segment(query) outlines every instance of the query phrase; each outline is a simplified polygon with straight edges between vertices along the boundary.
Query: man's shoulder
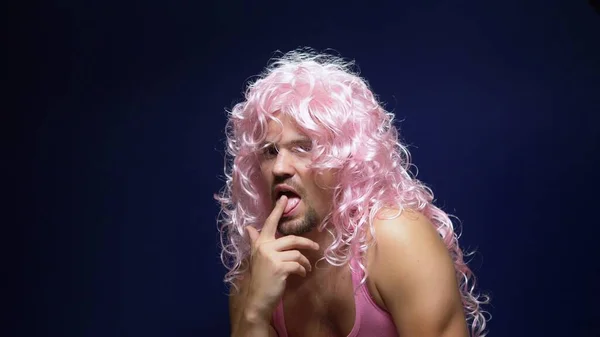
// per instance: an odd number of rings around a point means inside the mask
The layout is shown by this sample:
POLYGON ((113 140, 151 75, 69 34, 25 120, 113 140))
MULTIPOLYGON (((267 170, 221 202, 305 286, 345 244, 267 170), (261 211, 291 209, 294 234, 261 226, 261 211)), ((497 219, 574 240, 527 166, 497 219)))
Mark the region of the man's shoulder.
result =
MULTIPOLYGON (((374 223, 375 241, 367 255, 370 260, 368 270, 381 300, 392 315, 397 326, 401 327, 400 334, 411 334, 426 327, 427 335, 442 335, 449 330, 465 336, 464 314, 453 261, 450 252, 430 219, 420 212, 404 210, 399 215, 392 217, 380 216, 374 223)), ((384 216, 389 210, 381 212, 384 216)))
POLYGON ((434 244, 441 242, 441 238, 432 221, 422 213, 418 211, 410 209, 403 209, 401 210, 389 208, 384 208, 378 213, 373 222, 373 231, 375 234, 373 248, 382 247, 400 249, 398 250, 416 248, 415 245, 426 244, 434 244))
POLYGON ((410 273, 412 268, 419 268, 425 263, 430 263, 442 260, 442 264, 450 263, 448 251, 439 234, 431 220, 419 211, 408 209, 399 210, 387 208, 380 211, 372 224, 375 237, 367 253, 369 273, 375 278, 380 277, 389 277, 391 273, 410 273))

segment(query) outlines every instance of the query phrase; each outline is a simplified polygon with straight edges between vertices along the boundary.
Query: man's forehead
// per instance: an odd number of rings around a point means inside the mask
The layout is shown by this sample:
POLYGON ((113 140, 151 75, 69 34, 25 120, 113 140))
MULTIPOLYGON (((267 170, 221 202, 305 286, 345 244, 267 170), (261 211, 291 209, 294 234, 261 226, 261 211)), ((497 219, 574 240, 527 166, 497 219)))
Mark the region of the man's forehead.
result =
POLYGON ((290 123, 289 119, 284 117, 285 118, 278 118, 278 121, 274 120, 269 121, 268 126, 265 142, 270 143, 277 143, 281 142, 286 143, 293 142, 310 141, 311 139, 305 134, 299 131, 295 124, 291 122, 290 123))

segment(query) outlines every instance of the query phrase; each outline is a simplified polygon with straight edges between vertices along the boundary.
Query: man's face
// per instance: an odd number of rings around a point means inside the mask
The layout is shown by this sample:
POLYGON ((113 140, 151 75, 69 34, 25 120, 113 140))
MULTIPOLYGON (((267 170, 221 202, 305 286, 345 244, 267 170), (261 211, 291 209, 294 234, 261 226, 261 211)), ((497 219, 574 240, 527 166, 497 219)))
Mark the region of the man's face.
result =
POLYGON ((309 232, 318 226, 329 211, 332 203, 332 188, 334 184, 334 175, 330 172, 325 172, 319 176, 307 167, 311 162, 312 140, 300 133, 288 116, 280 113, 279 117, 284 127, 273 121, 269 121, 266 143, 259 155, 261 170, 267 189, 270 193, 271 210, 282 193, 288 196, 287 206, 278 225, 278 231, 283 235, 300 235, 309 232))

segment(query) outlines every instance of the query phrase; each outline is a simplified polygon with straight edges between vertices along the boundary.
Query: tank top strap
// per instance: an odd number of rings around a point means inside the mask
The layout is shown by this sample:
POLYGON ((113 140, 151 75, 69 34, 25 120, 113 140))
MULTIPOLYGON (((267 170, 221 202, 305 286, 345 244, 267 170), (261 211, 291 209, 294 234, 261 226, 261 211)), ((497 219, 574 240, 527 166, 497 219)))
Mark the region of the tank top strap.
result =
POLYGON ((365 274, 364 270, 362 269, 360 265, 361 261, 361 255, 360 251, 356 251, 352 253, 352 256, 350 261, 352 277, 353 286, 355 290, 356 291, 359 286, 361 281, 365 274))
POLYGON ((279 337, 288 337, 286 327, 284 316, 283 303, 283 296, 279 301, 279 302, 274 311, 273 310, 272 321, 273 326, 277 333, 279 337))

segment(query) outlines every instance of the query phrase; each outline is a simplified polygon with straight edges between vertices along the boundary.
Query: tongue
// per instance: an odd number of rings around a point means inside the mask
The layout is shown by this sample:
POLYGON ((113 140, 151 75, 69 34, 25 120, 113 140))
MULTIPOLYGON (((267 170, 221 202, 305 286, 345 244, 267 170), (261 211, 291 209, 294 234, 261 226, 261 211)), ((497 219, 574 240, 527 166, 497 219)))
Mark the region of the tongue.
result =
POLYGON ((297 206, 300 201, 300 198, 295 196, 290 196, 287 201, 286 208, 285 206, 284 214, 286 214, 288 213, 297 206))

